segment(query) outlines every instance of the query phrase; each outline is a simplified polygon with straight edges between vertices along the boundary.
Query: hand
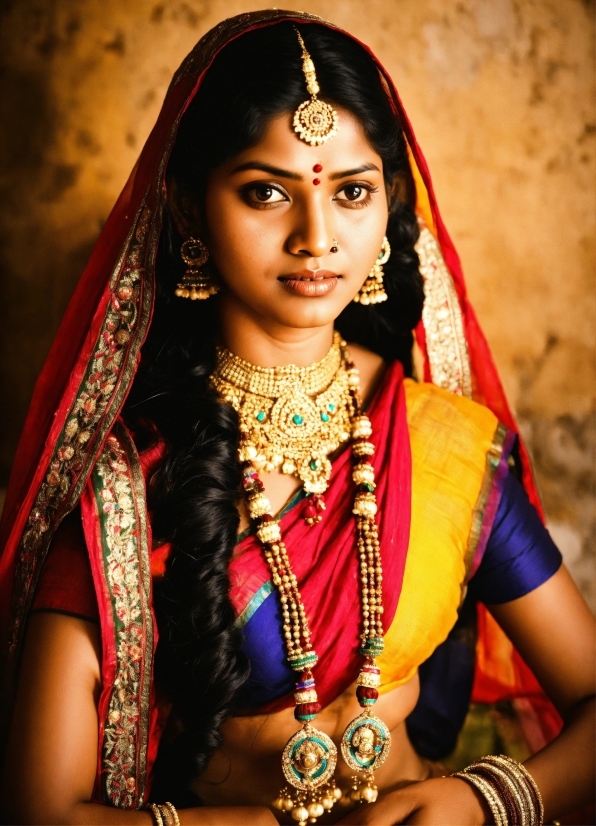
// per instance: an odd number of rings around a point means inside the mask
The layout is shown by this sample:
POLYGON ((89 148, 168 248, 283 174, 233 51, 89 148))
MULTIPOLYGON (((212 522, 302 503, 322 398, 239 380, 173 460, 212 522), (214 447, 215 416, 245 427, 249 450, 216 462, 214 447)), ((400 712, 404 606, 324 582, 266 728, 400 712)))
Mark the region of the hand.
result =
POLYGON ((414 783, 402 789, 381 795, 375 804, 363 804, 340 821, 339 824, 353 824, 359 826, 394 826, 398 824, 417 824, 421 826, 478 826, 493 823, 492 816, 483 797, 467 782, 458 778, 445 777, 414 783))

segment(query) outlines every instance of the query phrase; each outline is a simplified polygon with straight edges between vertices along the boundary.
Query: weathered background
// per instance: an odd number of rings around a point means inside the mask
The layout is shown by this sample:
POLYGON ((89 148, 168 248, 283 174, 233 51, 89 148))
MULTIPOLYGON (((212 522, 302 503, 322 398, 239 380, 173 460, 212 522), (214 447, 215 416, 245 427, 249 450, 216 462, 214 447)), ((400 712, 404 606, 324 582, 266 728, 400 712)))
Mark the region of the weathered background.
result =
MULTIPOLYGON (((371 45, 394 77, 430 165, 443 214, 463 259, 469 289, 532 454, 551 529, 577 581, 596 608, 592 555, 594 540, 594 372, 595 293, 593 276, 595 214, 594 3, 583 0, 299 0, 299 7, 335 21, 371 45)), ((100 229, 154 121, 173 71, 198 38, 223 17, 269 4, 241 0, 3 0, 0 9, 0 334, 2 426, 0 430, 0 485, 5 483, 32 387, 68 299, 100 229)))

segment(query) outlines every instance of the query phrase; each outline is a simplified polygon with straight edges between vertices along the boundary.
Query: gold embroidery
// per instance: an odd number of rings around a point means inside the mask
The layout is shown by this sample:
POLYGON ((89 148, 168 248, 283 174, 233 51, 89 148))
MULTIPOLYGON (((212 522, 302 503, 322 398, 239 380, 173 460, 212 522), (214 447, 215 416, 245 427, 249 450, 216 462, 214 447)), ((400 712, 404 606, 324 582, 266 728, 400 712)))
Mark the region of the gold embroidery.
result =
MULTIPOLYGON (((146 207, 141 210, 124 248, 129 254, 124 253, 116 266, 110 283, 111 293, 103 324, 82 382, 51 457, 45 478, 41 484, 24 530, 16 566, 11 620, 10 649, 14 657, 30 598, 51 538, 52 531, 80 496, 94 451, 112 425, 123 396, 127 391, 138 351, 148 323, 153 289, 146 278, 143 263, 147 254, 150 212, 146 207)), ((151 240, 155 243, 155 232, 151 240)))
POLYGON ((93 486, 100 519, 104 577, 112 609, 116 659, 115 671, 103 731, 102 753, 103 779, 106 801, 119 808, 137 808, 143 805, 145 788, 153 640, 153 622, 150 607, 150 575, 144 485, 134 446, 124 430, 116 429, 115 433, 109 436, 93 471, 93 486))
POLYGON ((420 271, 424 280, 425 298, 423 312, 423 322, 425 331, 430 372, 433 383, 451 392, 472 398, 472 382, 469 355, 464 332, 462 315, 457 294, 450 274, 446 266, 437 241, 427 227, 422 226, 420 236, 416 246, 420 259, 420 271))

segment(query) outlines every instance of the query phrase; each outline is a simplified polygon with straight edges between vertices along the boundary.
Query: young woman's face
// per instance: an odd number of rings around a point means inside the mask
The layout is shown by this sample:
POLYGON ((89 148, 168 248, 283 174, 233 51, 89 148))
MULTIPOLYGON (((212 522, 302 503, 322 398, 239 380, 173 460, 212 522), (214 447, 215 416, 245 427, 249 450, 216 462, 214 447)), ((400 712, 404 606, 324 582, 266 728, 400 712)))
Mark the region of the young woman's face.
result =
POLYGON ((360 123, 348 111, 338 109, 340 128, 336 136, 321 147, 312 147, 297 137, 287 113, 272 119, 261 141, 218 168, 209 178, 206 195, 205 212, 207 226, 202 234, 223 282, 222 309, 231 301, 236 309, 269 323, 294 328, 318 327, 330 324, 357 293, 380 251, 387 224, 388 209, 381 157, 369 145, 360 123), (339 251, 330 252, 335 244, 339 251))

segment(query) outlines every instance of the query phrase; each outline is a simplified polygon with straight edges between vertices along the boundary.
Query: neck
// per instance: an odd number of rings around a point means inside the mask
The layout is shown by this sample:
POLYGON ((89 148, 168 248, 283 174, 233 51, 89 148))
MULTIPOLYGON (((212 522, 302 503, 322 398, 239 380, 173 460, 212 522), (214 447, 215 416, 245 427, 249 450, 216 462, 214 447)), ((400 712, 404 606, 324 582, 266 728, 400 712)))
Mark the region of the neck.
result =
POLYGON ((271 320, 238 312, 226 303, 221 310, 219 326, 220 343, 235 355, 254 365, 262 367, 275 367, 293 364, 299 367, 306 367, 322 359, 328 352, 333 342, 333 322, 320 327, 304 328, 289 327, 271 320))

